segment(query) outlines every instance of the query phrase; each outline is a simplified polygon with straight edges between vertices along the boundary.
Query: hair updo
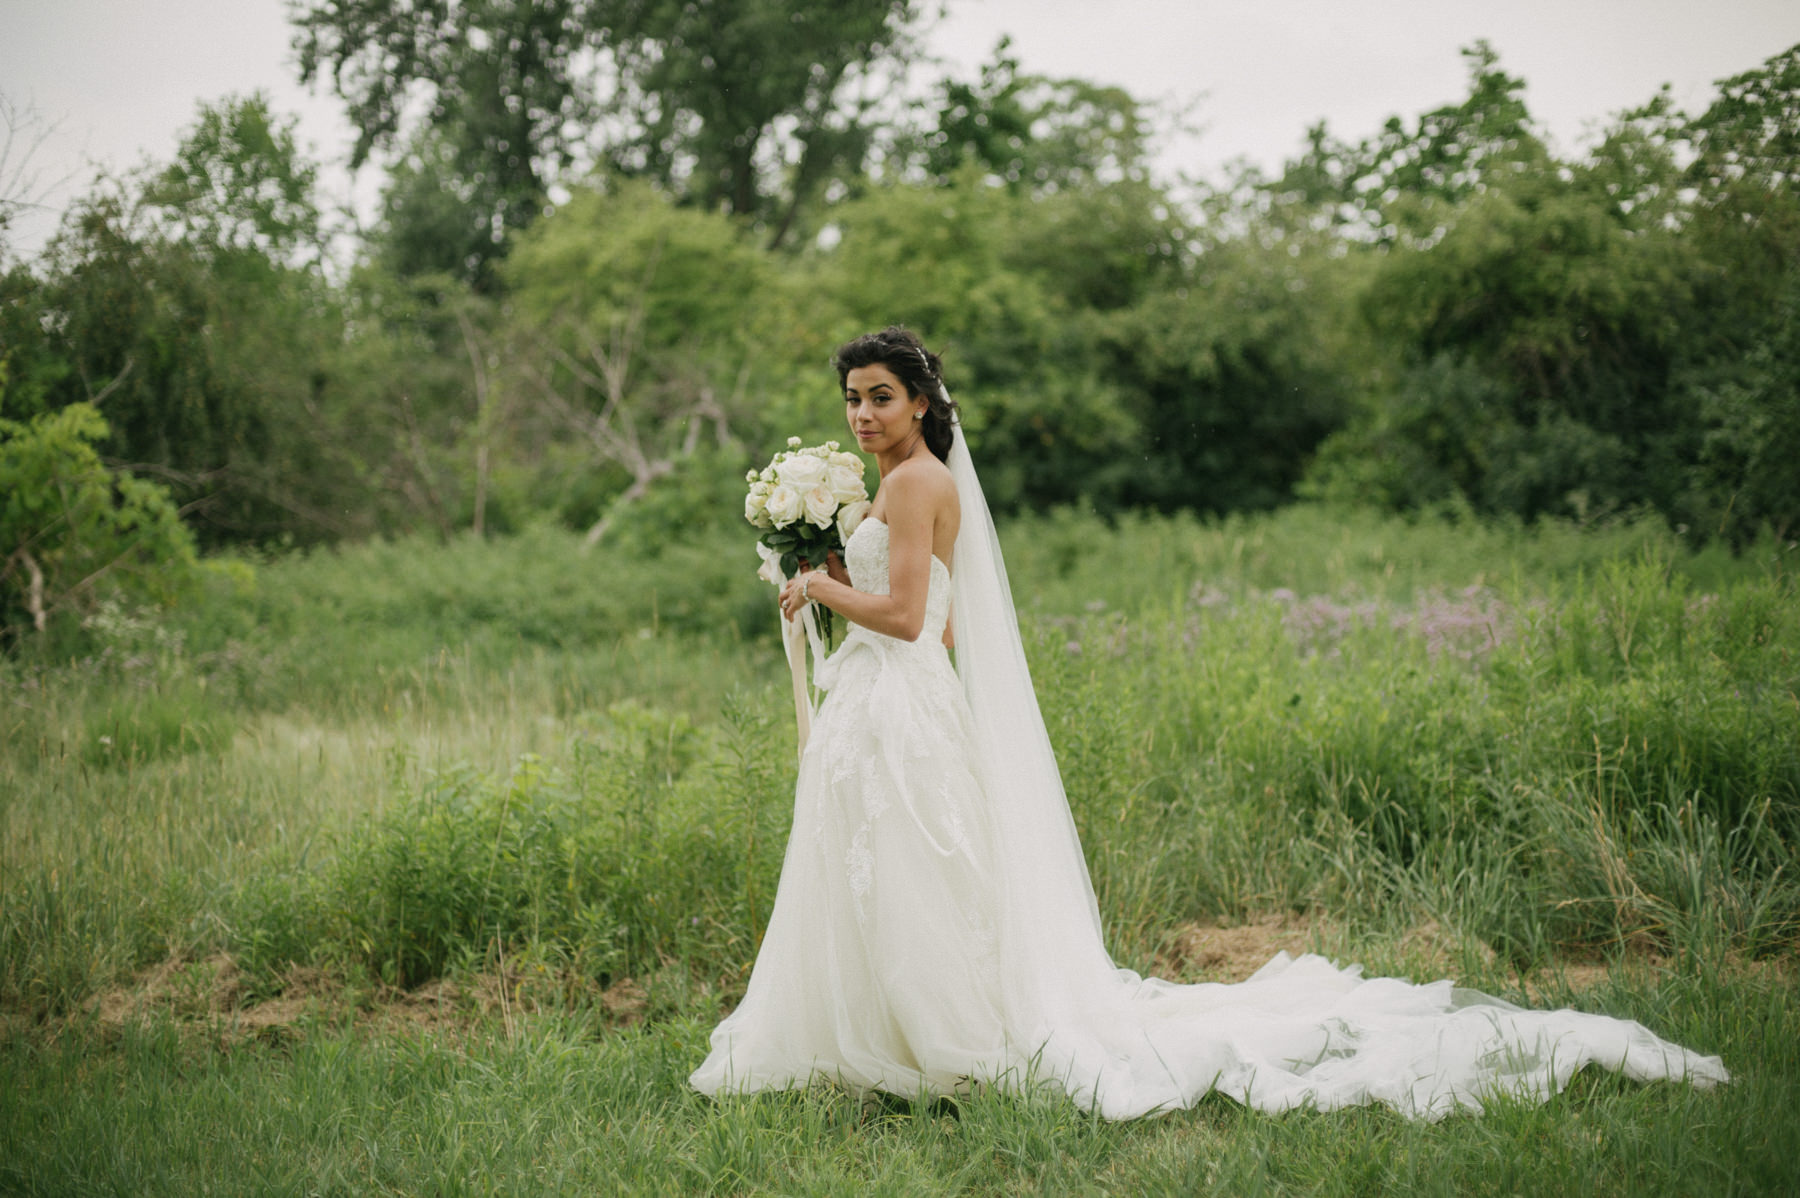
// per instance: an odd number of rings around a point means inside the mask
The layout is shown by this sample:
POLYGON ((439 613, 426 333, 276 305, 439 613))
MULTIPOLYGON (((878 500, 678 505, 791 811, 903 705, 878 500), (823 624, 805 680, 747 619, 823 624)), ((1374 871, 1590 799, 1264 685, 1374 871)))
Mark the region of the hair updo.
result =
POLYGON ((940 358, 926 349, 915 334, 900 326, 891 326, 878 332, 863 335, 844 344, 835 353, 833 363, 843 388, 850 370, 877 365, 884 366, 898 378, 912 398, 925 398, 927 405, 921 424, 926 446, 942 461, 946 461, 953 441, 953 428, 959 420, 958 410, 943 384, 940 358))

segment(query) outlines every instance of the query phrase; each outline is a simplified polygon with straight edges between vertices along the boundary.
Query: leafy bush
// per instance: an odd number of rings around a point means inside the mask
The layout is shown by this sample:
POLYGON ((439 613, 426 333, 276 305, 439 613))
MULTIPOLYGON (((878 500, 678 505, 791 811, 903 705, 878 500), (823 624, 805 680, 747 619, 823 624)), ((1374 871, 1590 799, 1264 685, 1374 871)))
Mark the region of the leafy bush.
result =
MULTIPOLYGON (((164 488, 106 467, 93 446, 107 434, 107 425, 93 405, 79 402, 21 423, 0 418, 0 568, 0 638, 21 636, 27 631, 48 632, 54 619, 65 629, 103 597, 116 594, 159 604, 171 600, 190 582, 196 563, 194 543, 164 488)), ((0 359, 0 401, 4 400, 5 362, 0 359)))
POLYGON ((286 960, 337 959, 358 963, 389 983, 408 987, 499 952, 538 951, 577 976, 593 979, 651 971, 671 957, 726 972, 744 945, 754 943, 779 856, 779 838, 768 825, 786 808, 787 775, 772 765, 779 749, 767 719, 739 701, 731 707, 724 736, 700 734, 685 716, 627 702, 582 722, 563 768, 526 756, 505 779, 450 768, 347 839, 333 865, 315 877, 295 874, 288 891, 259 882, 243 890, 234 935, 241 957, 265 975, 286 960))

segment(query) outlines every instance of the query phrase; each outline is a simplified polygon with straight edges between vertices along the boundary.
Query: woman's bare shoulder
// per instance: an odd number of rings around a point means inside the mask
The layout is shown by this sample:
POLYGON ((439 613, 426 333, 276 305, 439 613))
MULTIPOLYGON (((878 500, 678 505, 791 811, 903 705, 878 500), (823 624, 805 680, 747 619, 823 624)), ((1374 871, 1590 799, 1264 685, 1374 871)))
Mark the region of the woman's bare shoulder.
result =
POLYGON ((931 454, 921 454, 896 465, 882 481, 882 487, 897 488, 907 493, 928 496, 947 494, 954 496, 955 486, 953 478, 947 465, 931 454))
POLYGON ((933 455, 923 454, 896 465, 880 483, 889 500, 934 511, 957 511, 958 498, 954 480, 947 466, 933 455))

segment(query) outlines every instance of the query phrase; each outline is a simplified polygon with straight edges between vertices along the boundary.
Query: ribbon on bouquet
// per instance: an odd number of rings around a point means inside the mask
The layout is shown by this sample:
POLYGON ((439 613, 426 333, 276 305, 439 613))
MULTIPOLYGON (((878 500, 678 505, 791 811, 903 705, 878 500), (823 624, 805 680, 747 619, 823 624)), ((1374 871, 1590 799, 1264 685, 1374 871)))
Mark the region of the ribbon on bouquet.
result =
MULTIPOLYGON (((810 644, 814 660, 822 662, 825 658, 823 643, 811 603, 802 606, 799 619, 789 620, 778 611, 783 647, 790 669, 798 732, 798 752, 803 754, 809 735, 815 709, 808 677, 807 649, 810 644)), ((788 580, 780 565, 779 555, 759 542, 756 548, 764 561, 759 576, 773 583, 779 590, 788 580)))

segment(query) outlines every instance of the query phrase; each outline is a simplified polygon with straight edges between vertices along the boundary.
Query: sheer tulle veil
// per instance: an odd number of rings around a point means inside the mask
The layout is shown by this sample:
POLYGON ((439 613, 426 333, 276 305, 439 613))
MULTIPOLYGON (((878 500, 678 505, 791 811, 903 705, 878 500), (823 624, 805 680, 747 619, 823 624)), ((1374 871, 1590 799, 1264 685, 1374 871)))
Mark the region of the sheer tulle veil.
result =
POLYGON ((1085 943, 1084 953, 1104 959, 1097 904, 1028 667, 997 533, 960 424, 956 424, 947 464, 954 479, 961 510, 951 587, 956 666, 973 716, 978 761, 987 796, 1012 860, 1026 868, 1011 870, 1014 911, 1007 912, 1007 931, 1023 938, 1034 958, 1046 961, 1064 956, 1075 942, 1085 943))
POLYGON ((1125 1029, 1106 1015, 1139 986, 1137 974, 1116 968, 1105 949, 1097 901, 1028 667, 997 532, 959 422, 947 460, 962 508, 951 589, 956 665, 973 717, 976 766, 1008 862, 1000 875, 1002 907, 995 922, 1001 934, 1001 979, 1018 1043, 1050 1075, 1037 1079, 1066 1085, 1073 1075, 1092 1084, 1109 1055, 1129 1047, 1116 1042, 1125 1029))

